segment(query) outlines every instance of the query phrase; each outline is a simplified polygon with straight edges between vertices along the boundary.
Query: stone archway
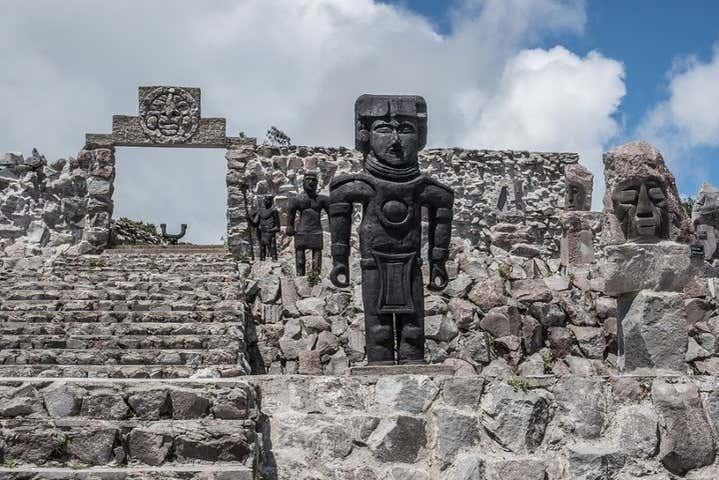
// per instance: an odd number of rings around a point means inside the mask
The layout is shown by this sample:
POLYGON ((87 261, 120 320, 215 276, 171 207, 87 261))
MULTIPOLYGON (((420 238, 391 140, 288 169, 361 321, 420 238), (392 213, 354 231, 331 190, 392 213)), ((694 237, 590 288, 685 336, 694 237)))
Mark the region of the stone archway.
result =
MULTIPOLYGON (((242 155, 242 151, 256 146, 255 138, 231 137, 226 136, 226 118, 201 117, 201 88, 170 86, 143 86, 138 88, 138 116, 113 115, 112 134, 86 133, 85 145, 78 158, 88 166, 87 185, 87 205, 82 242, 88 250, 100 251, 107 247, 110 235, 110 227, 114 204, 113 200, 115 172, 115 147, 124 147, 222 148, 226 150, 228 165, 242 155)), ((228 209, 228 233, 231 233, 232 217, 237 215, 228 209)), ((233 192, 228 190, 228 205, 236 205, 237 201, 232 201, 233 192)))

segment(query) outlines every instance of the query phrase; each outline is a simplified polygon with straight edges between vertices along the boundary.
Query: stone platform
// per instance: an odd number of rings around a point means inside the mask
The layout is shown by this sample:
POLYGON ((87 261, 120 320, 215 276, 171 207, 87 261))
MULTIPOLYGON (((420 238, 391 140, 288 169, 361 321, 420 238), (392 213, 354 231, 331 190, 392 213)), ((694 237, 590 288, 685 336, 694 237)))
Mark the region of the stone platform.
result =
POLYGON ((719 380, 714 377, 602 377, 556 376, 495 378, 476 376, 457 377, 438 375, 334 376, 265 376, 224 379, 0 379, 0 445, 3 479, 231 479, 469 480, 672 479, 679 475, 693 480, 718 478, 715 435, 719 422, 719 380))

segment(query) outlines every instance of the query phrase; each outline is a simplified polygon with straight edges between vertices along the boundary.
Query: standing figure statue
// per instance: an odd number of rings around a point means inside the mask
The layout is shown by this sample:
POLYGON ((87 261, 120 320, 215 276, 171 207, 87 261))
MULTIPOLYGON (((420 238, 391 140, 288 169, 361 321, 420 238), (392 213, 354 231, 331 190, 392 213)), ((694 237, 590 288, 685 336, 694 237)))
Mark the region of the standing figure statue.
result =
POLYGON ((448 259, 453 211, 453 190, 419 172, 418 151, 426 145, 427 113, 425 100, 418 96, 386 96, 362 95, 355 103, 356 148, 364 154, 364 172, 335 178, 330 187, 330 226, 332 238, 331 252, 334 266, 329 277, 335 286, 344 287, 349 285, 349 262, 353 204, 362 204, 362 218, 359 230, 361 281, 365 316, 367 361, 370 365, 424 363, 424 301, 421 266, 422 206, 427 209, 428 254, 430 278, 429 290, 441 290, 449 283, 445 263, 448 259))
POLYGON ((296 274, 303 277, 306 273, 306 258, 305 251, 309 249, 312 253, 312 271, 319 275, 321 271, 323 243, 323 231, 321 221, 321 214, 323 210, 329 217, 329 197, 325 195, 318 195, 317 191, 318 185, 318 178, 316 172, 309 172, 304 175, 303 184, 304 192, 289 200, 288 215, 288 226, 285 233, 289 236, 294 236, 296 259, 296 274), (300 213, 299 225, 295 231, 295 221, 297 212, 300 213))
POLYGON ((257 202, 257 210, 251 214, 250 223, 256 230, 258 240, 260 255, 260 260, 265 260, 268 253, 275 262, 278 258, 277 253, 276 233, 280 231, 280 218, 278 209, 273 205, 274 197, 271 195, 262 195, 257 202))

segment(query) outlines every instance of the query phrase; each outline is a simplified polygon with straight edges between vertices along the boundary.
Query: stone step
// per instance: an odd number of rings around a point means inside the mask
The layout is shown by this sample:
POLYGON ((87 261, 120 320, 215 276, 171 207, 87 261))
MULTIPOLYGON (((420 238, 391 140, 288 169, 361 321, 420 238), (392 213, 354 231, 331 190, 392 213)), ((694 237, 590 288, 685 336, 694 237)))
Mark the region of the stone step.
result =
POLYGON ((163 283, 184 282, 196 283, 211 282, 235 282, 242 277, 236 272, 225 273, 216 271, 206 272, 192 272, 179 274, 167 272, 163 273, 142 271, 132 272, 121 270, 114 271, 92 272, 80 272, 60 273, 56 272, 51 275, 18 276, 13 277, 12 281, 36 281, 40 279, 51 281, 83 283, 96 284, 102 282, 116 281, 125 282, 159 282, 163 283))
POLYGON ((242 324, 245 320, 245 305, 241 304, 243 308, 223 310, 183 311, 175 310, 147 311, 21 311, 0 310, 0 322, 47 323, 101 323, 105 324, 120 323, 151 323, 164 324, 169 323, 188 324, 211 323, 238 323, 242 324))
POLYGON ((44 468, 34 467, 0 468, 0 479, 5 480, 149 480, 252 480, 256 478, 252 468, 239 465, 238 466, 217 464, 210 466, 189 464, 185 465, 154 467, 120 467, 64 468, 44 468))
POLYGON ((40 290, 19 290, 0 292, 0 296, 6 300, 19 301, 53 300, 64 301, 89 300, 121 300, 132 301, 147 300, 158 301, 193 300, 213 300, 238 299, 240 292, 230 284, 224 284, 225 288, 212 291, 201 288, 193 288, 183 289, 163 288, 155 291, 111 289, 99 288, 94 289, 40 290))
POLYGON ((190 366, 148 364, 147 365, 33 365, 0 365, 0 377, 17 377, 26 380, 33 378, 86 378, 101 379, 105 378, 118 379, 186 379, 197 374, 216 377, 229 378, 246 376, 250 374, 249 368, 242 365, 212 365, 190 366))
MULTIPOLYGON (((147 421, 139 420, 93 420, 66 417, 50 419, 21 418, 0 421, 3 430, 5 463, 9 458, 15 462, 15 466, 52 464, 68 467, 75 465, 82 467, 107 465, 127 462, 131 465, 158 466, 166 463, 221 462, 252 465, 260 448, 254 420, 207 419, 187 420, 180 419, 147 421)), ((155 403, 168 401, 166 392, 146 392, 143 399, 138 401, 151 403, 146 410, 155 415, 162 406, 155 403)), ((181 401, 200 403, 201 398, 189 391, 181 401)), ((195 409, 204 408, 206 404, 194 405, 195 409)), ((190 404, 189 413, 194 413, 190 404)), ((63 404, 57 408, 68 408, 63 404)))
POLYGON ((164 299, 166 300, 141 300, 125 301, 103 300, 74 300, 70 301, 50 300, 35 300, 31 301, 21 300, 0 300, 0 310, 17 311, 145 311, 153 310, 180 311, 236 310, 244 308, 244 302, 237 300, 201 300, 193 301, 164 299))
POLYGON ((155 281, 133 281, 109 280, 94 282, 85 282, 54 280, 35 280, 19 282, 15 282, 11 285, 0 285, 0 295, 14 292, 49 291, 56 291, 95 290, 99 289, 137 291, 155 291, 165 289, 170 289, 182 291, 191 291, 198 288, 213 291, 231 287, 238 288, 237 282, 206 280, 190 278, 180 278, 168 281, 165 276, 159 276, 155 281))
POLYGON ((0 364, 9 365, 28 364, 33 365, 93 365, 112 364, 135 365, 155 364, 168 365, 189 365, 193 366, 214 364, 235 365, 241 360, 241 355, 237 349, 228 348, 224 349, 157 349, 153 350, 135 349, 105 349, 97 350, 66 348, 46 348, 44 349, 6 349, 0 350, 0 364))
POLYGON ((243 345, 243 339, 229 335, 202 335, 198 334, 186 335, 168 335, 154 336, 146 333, 138 334, 125 334, 121 336, 114 334, 99 335, 73 334, 49 335, 45 334, 21 335, 1 335, 0 340, 0 350, 24 350, 31 349, 35 350, 50 349, 98 350, 126 349, 131 350, 162 349, 183 350, 212 349, 240 349, 243 345))
POLYGON ((243 328, 241 324, 234 323, 192 323, 172 322, 164 323, 158 322, 148 323, 108 323, 104 322, 84 323, 52 323, 4 322, 0 321, 0 335, 27 335, 31 336, 46 335, 62 335, 76 338, 87 335, 93 335, 114 336, 121 339, 127 336, 164 336, 175 335, 210 336, 242 336, 243 328))

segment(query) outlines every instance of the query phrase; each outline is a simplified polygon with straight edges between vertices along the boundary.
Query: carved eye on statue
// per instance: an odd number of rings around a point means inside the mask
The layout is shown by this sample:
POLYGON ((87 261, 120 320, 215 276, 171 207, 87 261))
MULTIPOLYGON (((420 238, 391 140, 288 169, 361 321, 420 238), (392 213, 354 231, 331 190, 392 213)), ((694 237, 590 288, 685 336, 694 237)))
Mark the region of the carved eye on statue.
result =
POLYGON ((416 133, 416 129, 415 126, 410 123, 404 123, 399 126, 398 131, 401 134, 412 134, 416 133))
POLYGON ((618 193, 617 197, 618 203, 619 203, 625 206, 632 206, 636 204, 638 196, 638 190, 634 189, 628 189, 622 191, 618 193))
POLYGON ((391 134, 394 130, 394 128, 389 124, 385 123, 381 123, 374 126, 373 130, 375 133, 386 134, 391 134))
POLYGON ((659 186, 649 188, 649 195, 652 200, 654 204, 661 207, 665 205, 666 197, 663 191, 659 186))

